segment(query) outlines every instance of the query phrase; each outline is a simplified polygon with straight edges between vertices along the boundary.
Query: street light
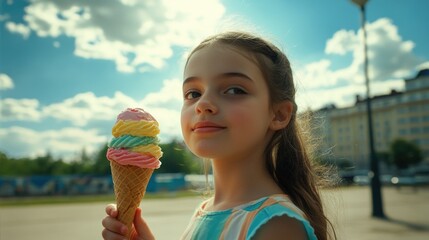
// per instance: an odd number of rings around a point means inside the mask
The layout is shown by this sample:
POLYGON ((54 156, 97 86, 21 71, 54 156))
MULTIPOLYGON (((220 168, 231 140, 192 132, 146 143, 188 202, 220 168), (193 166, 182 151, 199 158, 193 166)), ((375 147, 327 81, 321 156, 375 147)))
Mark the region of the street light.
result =
POLYGON ((361 24, 363 35, 364 57, 364 73, 366 88, 366 93, 367 97, 366 101, 367 111, 368 131, 369 139, 370 164, 371 170, 369 174, 371 181, 372 203, 372 216, 380 218, 386 218, 383 209, 381 190, 381 186, 379 174, 379 166, 376 154, 374 147, 374 142, 372 120, 371 100, 370 95, 370 89, 368 73, 368 64, 366 36, 366 30, 365 25, 366 19, 365 10, 365 6, 368 0, 350 0, 360 8, 361 16, 361 24))

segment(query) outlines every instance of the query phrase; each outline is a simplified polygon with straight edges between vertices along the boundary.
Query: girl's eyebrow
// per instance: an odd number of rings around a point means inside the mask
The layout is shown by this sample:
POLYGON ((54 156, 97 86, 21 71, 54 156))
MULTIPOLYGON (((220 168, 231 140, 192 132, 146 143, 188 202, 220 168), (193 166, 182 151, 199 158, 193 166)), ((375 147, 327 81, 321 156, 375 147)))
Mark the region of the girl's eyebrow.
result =
POLYGON ((247 75, 243 73, 237 72, 225 72, 227 73, 223 73, 216 77, 218 78, 222 78, 237 77, 242 78, 252 81, 254 80, 247 75))
MULTIPOLYGON (((237 72, 224 72, 226 73, 222 73, 216 76, 215 79, 227 78, 236 77, 237 77, 252 81, 253 83, 253 79, 251 78, 247 75, 243 73, 237 72)), ((199 79, 199 77, 195 76, 190 76, 192 77, 188 77, 184 80, 183 85, 187 84, 186 83, 194 81, 199 79)))

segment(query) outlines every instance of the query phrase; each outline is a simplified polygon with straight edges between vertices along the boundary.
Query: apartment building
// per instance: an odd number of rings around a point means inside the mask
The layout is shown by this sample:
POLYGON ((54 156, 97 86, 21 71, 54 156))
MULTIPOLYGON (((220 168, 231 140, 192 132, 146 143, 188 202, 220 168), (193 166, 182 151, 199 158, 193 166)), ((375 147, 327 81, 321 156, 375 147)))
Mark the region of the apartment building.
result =
MULTIPOLYGON (((399 138, 405 139, 416 143, 422 151, 424 160, 429 162, 429 69, 423 69, 413 78, 405 79, 405 90, 401 92, 393 90, 389 94, 371 97, 373 124, 374 146, 377 153, 384 152, 388 152, 392 141, 399 138)), ((315 125, 320 127, 314 129, 314 135, 320 138, 320 151, 325 152, 330 149, 329 156, 334 159, 351 161, 355 165, 357 169, 369 169, 369 151, 368 124, 366 108, 366 99, 356 96, 356 101, 353 106, 342 108, 337 108, 333 105, 318 110, 314 112, 314 117, 315 125)))

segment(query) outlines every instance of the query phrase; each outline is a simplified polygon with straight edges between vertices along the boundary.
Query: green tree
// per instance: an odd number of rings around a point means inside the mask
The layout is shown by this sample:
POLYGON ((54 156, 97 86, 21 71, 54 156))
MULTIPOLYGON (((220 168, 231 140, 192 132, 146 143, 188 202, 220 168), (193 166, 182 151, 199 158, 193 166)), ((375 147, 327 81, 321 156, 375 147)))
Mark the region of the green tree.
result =
POLYGON ((61 175, 68 174, 69 172, 70 165, 62 160, 63 159, 58 159, 52 163, 52 169, 51 174, 56 176, 61 175))
POLYGON ((160 144, 163 154, 162 158, 160 159, 162 163, 161 167, 156 171, 159 173, 200 173, 202 168, 201 165, 201 161, 199 161, 189 152, 184 144, 180 141, 175 139, 170 142, 164 144, 160 144))
POLYGON ((34 170, 36 166, 36 164, 31 159, 25 158, 17 159, 9 158, 6 154, 2 153, 0 155, 0 175, 3 176, 26 176, 31 175, 31 174, 34 170))
POLYGON ((30 165, 33 165, 32 174, 37 175, 49 175, 52 173, 54 160, 49 152, 47 152, 45 156, 41 156, 34 159, 34 163, 33 161, 30 165))
POLYGON ((103 145, 99 151, 95 156, 95 159, 92 171, 94 174, 103 175, 110 175, 110 163, 106 156, 108 148, 107 143, 103 145))
POLYGON ((422 160, 422 156, 421 151, 417 145, 412 142, 402 139, 397 139, 391 143, 391 152, 392 160, 395 166, 399 169, 403 169, 407 168, 411 165, 417 164, 418 163, 422 160))
POLYGON ((85 148, 83 148, 81 152, 80 158, 77 159, 77 160, 79 167, 78 172, 76 173, 85 174, 93 174, 94 172, 94 167, 95 163, 94 159, 89 156, 85 148))
POLYGON ((2 176, 9 175, 10 171, 10 162, 8 158, 5 153, 1 152, 0 153, 0 176, 2 176))

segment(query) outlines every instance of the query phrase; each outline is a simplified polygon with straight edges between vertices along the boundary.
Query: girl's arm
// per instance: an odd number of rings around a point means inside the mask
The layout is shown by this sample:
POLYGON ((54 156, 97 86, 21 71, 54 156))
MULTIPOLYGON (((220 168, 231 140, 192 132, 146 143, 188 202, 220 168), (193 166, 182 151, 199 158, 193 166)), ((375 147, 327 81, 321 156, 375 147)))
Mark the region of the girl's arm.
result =
POLYGON ((259 228, 252 239, 253 240, 262 240, 266 239, 275 240, 307 240, 307 235, 303 225, 301 222, 293 218, 284 215, 284 216, 275 217, 270 220, 259 228))
MULTIPOLYGON (((102 220, 102 224, 104 228, 102 232, 103 239, 107 240, 126 239, 125 237, 127 233, 127 227, 117 219, 118 212, 115 204, 110 204, 106 206, 105 210, 108 216, 107 216, 102 220)), ((137 208, 134 219, 132 232, 131 235, 131 239, 135 240, 142 239, 153 240, 155 239, 147 224, 141 216, 141 209, 137 208)))

